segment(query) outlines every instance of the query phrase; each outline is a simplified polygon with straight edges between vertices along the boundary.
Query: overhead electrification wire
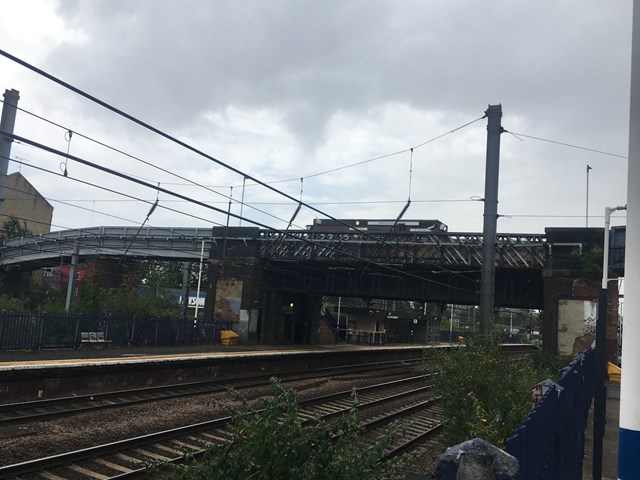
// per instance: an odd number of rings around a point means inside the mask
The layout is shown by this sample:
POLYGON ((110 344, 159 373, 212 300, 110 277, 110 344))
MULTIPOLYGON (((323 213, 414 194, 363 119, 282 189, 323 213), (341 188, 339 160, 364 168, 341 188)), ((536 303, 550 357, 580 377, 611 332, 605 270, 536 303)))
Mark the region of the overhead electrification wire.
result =
MULTIPOLYGON (((66 177, 70 180, 114 194, 125 197, 131 200, 152 205, 153 202, 122 192, 87 181, 72 177, 66 177)), ((158 206, 165 210, 218 226, 222 226, 224 225, 209 219, 192 214, 186 212, 161 205, 158 206)), ((62 174, 42 167, 37 166, 24 162, 18 161, 14 159, 9 159, 10 161, 56 176, 62 177, 62 174)), ((134 221, 133 223, 139 223, 134 221)))
MULTIPOLYGON (((189 182, 188 184, 183 184, 168 182, 164 182, 165 185, 182 185, 195 186, 203 188, 227 199, 226 195, 218 191, 212 190, 212 186, 206 186, 146 161, 138 157, 79 132, 75 132, 76 135, 118 153, 168 174, 189 182)), ((69 128, 35 113, 21 107, 16 107, 18 110, 59 128, 65 130, 65 137, 69 143, 74 132, 69 128)), ((411 161, 413 154, 413 149, 427 144, 449 134, 457 131, 486 117, 487 115, 466 123, 456 128, 424 142, 415 147, 397 153, 411 152, 411 161)), ((256 207, 256 205, 271 205, 286 204, 288 203, 266 202, 253 202, 247 206, 253 210, 283 222, 283 224, 286 220, 256 207)), ((241 217, 243 212, 246 181, 247 177, 243 175, 242 196, 240 210, 241 217)), ((314 202, 310 205, 332 205, 329 202, 321 203, 314 202)), ((151 181, 146 178, 129 174, 132 176, 139 179, 151 181)), ((65 177, 67 171, 66 167, 68 159, 65 159, 64 166, 65 177)), ((365 161, 367 162, 386 157, 386 155, 365 161)), ((299 202, 294 219, 302 205, 299 202)), ((358 165, 363 162, 358 163, 346 166, 345 168, 351 166, 358 165)), ((292 222, 290 221, 287 228, 292 227, 292 222)), ((271 184, 283 181, 276 181, 267 183, 271 184)), ((181 200, 169 200, 172 202, 177 202, 181 200)), ((346 202, 334 204, 350 204, 346 202)), ((364 203, 362 202, 353 202, 352 204, 364 203)), ((300 177, 302 183, 305 177, 300 177)), ((215 202, 205 202, 211 204, 215 204, 215 202)), ((243 220, 239 220, 240 227, 243 220)), ((251 184, 248 186, 254 186, 258 184, 251 184)), ((302 226, 296 226, 302 230, 302 226)), ((70 150, 67 149, 67 156, 70 150)), ((311 175, 316 176, 322 173, 311 175)), ((17 140, 16 143, 22 143, 17 140)), ((26 146, 34 148, 30 145, 26 146)), ((219 187, 224 189, 224 186, 219 187)), ((422 203, 427 203, 427 200, 422 203)), ((371 204, 376 204, 372 201, 371 204)), ((407 207, 405 205, 405 212, 407 207)), ((329 217, 329 215, 323 214, 329 217)))
MULTIPOLYGON (((1 55, 91 101, 176 144, 264 187, 292 201, 296 201, 294 197, 273 187, 258 179, 230 165, 175 137, 105 102, 90 94, 12 55, 5 51, 0 49, 1 55)), ((304 202, 299 202, 304 206, 341 224, 366 237, 381 243, 376 237, 360 229, 352 227, 345 222, 334 217, 304 202)), ((483 118, 483 116, 451 131, 420 144, 416 148, 436 140, 441 137, 465 127, 483 118)), ((432 262, 433 266, 457 276, 457 272, 445 268, 432 262)), ((118 172, 96 165, 96 168, 111 172, 115 175, 123 177, 118 172)), ((129 177, 131 181, 148 186, 148 183, 129 177)), ((207 208, 216 208, 194 200, 194 203, 207 208)), ((57 150, 46 147, 51 153, 60 154, 57 150)), ((259 226, 265 226, 252 220, 250 221, 259 226)), ((237 214, 232 214, 235 218, 239 218, 237 214)), ((179 194, 179 198, 187 198, 179 194)), ((164 191, 159 186, 158 191, 164 191)), ((170 193, 175 196, 178 194, 170 193)), ((21 138, 16 136, 17 140, 21 138)))
MULTIPOLYGON (((94 213, 101 215, 136 224, 138 223, 137 221, 104 212, 100 211, 96 211, 95 208, 91 209, 89 208, 76 205, 67 201, 55 199, 48 197, 42 197, 49 202, 53 202, 68 206, 74 208, 86 211, 90 211, 94 213)), ((40 195, 35 193, 21 190, 11 187, 4 185, 3 189, 17 192, 23 195, 33 196, 34 198, 40 195)), ((13 198, 5 196, 5 201, 13 198)), ((140 201, 139 199, 134 201, 140 201)))
POLYGON ((68 130, 65 134, 65 139, 67 142, 67 157, 63 163, 60 164, 62 173, 63 171, 63 176, 67 178, 68 172, 67 167, 68 161, 68 157, 70 149, 71 142, 73 134, 72 130, 68 130))
POLYGON ((159 196, 158 196, 148 212, 144 220, 140 225, 140 226, 129 244, 118 262, 117 267, 119 267, 126 256, 128 252, 140 233, 142 229, 158 205, 159 200, 159 196))
MULTIPOLYGON (((0 54, 10 59, 64 87, 96 103, 165 138, 234 172, 243 176, 243 180, 249 179, 291 200, 295 200, 291 196, 249 175, 248 175, 178 139, 112 106, 52 75, 13 56, 0 49, 0 54)), ((423 146, 444 136, 459 130, 487 116, 486 115, 422 143, 415 148, 423 146)), ((320 210, 300 201, 299 208, 303 205, 320 214, 328 217, 349 228, 349 225, 344 222, 320 210)), ((357 228, 350 227, 350 228, 368 238, 374 239, 378 243, 382 243, 379 239, 357 228)), ((438 265, 432 264, 437 268, 465 278, 464 276, 438 265)), ((392 246, 393 249, 402 250, 396 246, 392 246)), ((274 216, 265 212, 261 212, 270 216, 274 216)), ((184 180, 192 182, 188 178, 184 180)), ((220 192, 214 192, 220 195, 220 192)))
MULTIPOLYGON (((151 203, 124 193, 116 192, 105 187, 98 185, 92 184, 86 181, 75 178, 68 177, 69 179, 79 183, 85 184, 133 199, 128 201, 138 201, 151 204, 151 203)), ((190 217, 216 224, 215 222, 211 222, 207 219, 186 213, 159 205, 159 207, 179 214, 183 214, 190 217)), ((56 176, 61 176, 61 174, 54 171, 49 170, 29 164, 26 165, 30 167, 56 176)), ((102 251, 109 251, 114 252, 120 255, 123 249, 117 249, 113 247, 102 247, 102 251)), ((194 254, 193 252, 184 250, 177 250, 185 256, 191 256, 195 258, 199 258, 199 254, 194 254)), ((134 249, 130 251, 141 256, 146 256, 147 252, 144 250, 136 250, 134 249)), ((302 266, 307 270, 320 272, 323 270, 306 265, 302 266)), ((151 227, 155 230, 162 230, 166 231, 170 234, 171 228, 162 229, 161 227, 151 227)), ((58 228, 72 230, 71 228, 59 225, 52 225, 58 228)), ((22 250, 29 250, 29 245, 21 245, 22 250)), ((30 237, 40 240, 38 236, 33 235, 30 237)), ((133 223, 137 224, 139 222, 132 220, 128 220, 133 223)), ((16 160, 10 160, 19 164, 16 160)), ((224 225, 217 223, 221 227, 224 225)), ((166 203, 165 199, 162 203, 166 203)), ((30 193, 34 196, 36 194, 30 193)), ((44 224, 44 222, 37 222, 44 224)))
MULTIPOLYGON (((448 135, 456 132, 486 117, 484 114, 483 116, 473 120, 453 129, 421 143, 413 147, 408 148, 391 153, 382 155, 358 162, 311 174, 303 177, 307 179, 353 167, 372 162, 378 160, 410 152, 423 146, 433 142, 448 135)), ((283 181, 292 181, 290 180, 280 180, 283 181)))
MULTIPOLYGON (((406 203, 404 200, 382 200, 378 201, 353 201, 331 202, 309 202, 310 204, 318 206, 319 205, 376 205, 406 203)), ((435 199, 431 200, 412 200, 411 203, 445 203, 468 202, 477 202, 477 200, 467 199, 435 199)), ((72 202, 127 202, 131 200, 119 199, 64 199, 65 201, 72 202)), ((290 205, 290 202, 252 202, 253 205, 267 205, 271 206, 290 205)), ((165 203, 184 203, 187 201, 181 200, 167 199, 162 201, 165 203)), ((226 205, 228 203, 223 201, 215 202, 207 201, 206 204, 222 204, 226 205)))
MULTIPOLYGON (((68 158, 81 164, 129 181, 183 200, 187 200, 196 205, 239 219, 239 215, 229 212, 223 210, 200 201, 169 190, 132 177, 73 155, 69 155, 68 158)), ((305 239, 292 235, 295 239, 302 240, 313 245, 322 247, 348 257, 392 271, 402 275, 415 278, 428 283, 436 284, 463 291, 474 291, 469 289, 453 286, 406 272, 388 265, 371 261, 350 253, 336 249, 326 245, 321 245, 309 239, 305 239)), ((18 140, 55 155, 64 156, 65 153, 48 146, 39 143, 15 134, 5 133, 6 136, 14 140, 18 140)), ((242 217, 242 219, 255 225, 278 233, 282 231, 252 219, 242 217)), ((450 271, 435 264, 432 265, 455 275, 456 272, 450 271)), ((464 279, 469 280, 466 276, 460 275, 464 279)), ((287 231, 283 233, 290 235, 287 231)))
MULTIPOLYGON (((584 215, 570 215, 548 214, 509 214, 504 216, 512 218, 584 218, 584 215)), ((604 218, 604 215, 590 215, 590 217, 599 218, 604 218)), ((623 218, 627 216, 623 214, 616 217, 619 218, 623 218)))
POLYGON ((623 155, 616 154, 604 151, 586 147, 576 145, 558 141, 543 138, 505 130, 505 133, 509 133, 517 137, 523 137, 536 140, 559 145, 572 148, 598 153, 604 155, 611 156, 624 159, 628 159, 628 157, 623 155))
MULTIPOLYGON (((133 116, 64 81, 45 71, 32 65, 21 59, 10 54, 4 50, 0 49, 0 55, 5 57, 83 97, 93 102, 170 141, 229 170, 258 184, 292 201, 296 201, 294 197, 224 162, 181 140, 133 116)), ((322 215, 325 215, 334 220, 348 227, 349 225, 303 202, 304 206, 322 215)), ((438 137, 419 144, 418 148, 437 139, 438 137)), ((441 137, 459 129, 465 127, 463 126, 439 136, 441 137)), ((360 233, 370 237, 371 235, 356 229, 360 233)), ((482 118, 478 119, 468 123, 468 125, 482 118)))
MULTIPOLYGON (((153 168, 190 183, 184 184, 162 182, 166 185, 170 185, 174 186, 181 185, 187 185, 202 188, 226 199, 230 198, 226 195, 213 189, 214 187, 204 185, 147 161, 143 159, 100 141, 89 136, 78 132, 74 132, 68 128, 58 123, 20 107, 15 107, 19 110, 40 120, 65 130, 65 137, 70 144, 71 138, 74 134, 96 144, 153 168)), ((255 204, 247 204, 248 208, 286 223, 286 220, 253 206, 255 204)), ((61 163, 61 170, 64 164, 64 176, 67 177, 67 161, 65 158, 65 162, 61 163)), ((153 181, 145 178, 129 174, 131 176, 142 180, 153 181)), ((225 185, 219 188, 227 188, 225 185)), ((68 156, 69 150, 66 151, 68 156)), ((31 147, 31 145, 25 144, 31 147)))

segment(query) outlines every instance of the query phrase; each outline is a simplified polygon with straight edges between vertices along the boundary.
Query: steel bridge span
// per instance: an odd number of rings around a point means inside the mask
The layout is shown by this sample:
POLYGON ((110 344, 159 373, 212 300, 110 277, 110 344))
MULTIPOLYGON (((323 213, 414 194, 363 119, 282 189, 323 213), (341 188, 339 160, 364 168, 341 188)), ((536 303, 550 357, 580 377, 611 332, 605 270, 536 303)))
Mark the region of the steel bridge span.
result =
MULTIPOLYGON (((203 250, 208 262, 209 283, 204 317, 215 318, 216 301, 219 293, 240 283, 242 287, 230 296, 241 297, 240 327, 248 341, 316 343, 323 324, 320 314, 323 296, 349 296, 373 299, 394 299, 478 305, 482 254, 482 235, 478 233, 430 233, 396 232, 389 234, 364 235, 358 232, 272 231, 249 227, 180 228, 104 226, 53 232, 41 235, 7 240, 0 246, 0 268, 11 273, 70 263, 75 251, 81 261, 97 258, 113 258, 151 259, 198 262, 203 250)), ((544 309, 543 333, 545 349, 553 352, 570 353, 573 332, 567 347, 558 339, 569 323, 561 318, 567 303, 575 302, 581 310, 583 301, 591 301, 593 295, 585 281, 581 255, 603 245, 603 228, 546 228, 544 234, 498 234, 496 240, 495 306, 544 309)), ((624 259, 624 246, 619 251, 624 259)))
MULTIPOLYGON (((352 262, 366 261, 380 263, 430 265, 451 268, 480 268, 482 251, 482 235, 477 233, 400 233, 372 238, 356 233, 336 233, 304 231, 270 231, 249 227, 180 228, 148 227, 143 228, 102 226, 58 231, 40 235, 6 240, 0 248, 0 268, 26 270, 57 264, 71 256, 77 246, 81 258, 94 256, 109 257, 122 257, 126 250, 126 257, 192 261, 199 260, 203 244, 205 256, 226 241, 232 246, 238 243, 257 242, 257 256, 276 261, 352 262)), ((549 251, 545 234, 498 234, 496 245, 496 268, 543 269, 549 251)))

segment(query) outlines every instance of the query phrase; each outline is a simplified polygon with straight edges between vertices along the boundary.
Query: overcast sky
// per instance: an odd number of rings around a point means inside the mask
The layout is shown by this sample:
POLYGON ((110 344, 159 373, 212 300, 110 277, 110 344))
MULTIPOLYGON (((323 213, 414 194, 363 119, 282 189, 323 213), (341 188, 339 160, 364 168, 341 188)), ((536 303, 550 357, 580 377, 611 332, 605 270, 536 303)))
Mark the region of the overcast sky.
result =
MULTIPOLYGON (((489 104, 502 104, 504 132, 501 145, 498 232, 543 233, 546 226, 586 226, 587 165, 593 167, 589 174, 589 226, 602 226, 604 207, 625 204, 628 138, 632 0, 455 0, 192 1, 142 0, 45 1, 23 0, 4 3, 0 24, 1 49, 174 136, 217 159, 288 194, 338 218, 395 218, 410 197, 412 203, 404 218, 440 219, 456 232, 482 231, 486 134, 486 119, 481 119, 489 104), (530 136, 614 154, 609 155, 534 139, 530 136)), ((296 203, 247 180, 244 190, 242 176, 157 135, 0 56, 0 88, 20 90, 19 107, 65 127, 61 128, 19 111, 14 133, 58 149, 225 210, 232 185, 233 212, 277 228, 285 228, 296 208, 296 203), (84 138, 80 134, 125 153, 129 157, 84 138), (68 143, 66 129, 75 133, 68 143)), ((66 178, 61 175, 65 159, 15 142, 9 172, 19 171, 55 206, 52 230, 107 225, 140 226, 157 196, 155 191, 69 161, 66 178), (89 182, 136 198, 128 198, 80 182, 89 182)), ((159 194, 159 205, 147 223, 152 226, 207 226, 227 223, 223 214, 159 194)), ((303 208, 291 228, 304 227, 323 214, 303 208)), ((617 214, 612 224, 624 224, 624 215, 617 214)))

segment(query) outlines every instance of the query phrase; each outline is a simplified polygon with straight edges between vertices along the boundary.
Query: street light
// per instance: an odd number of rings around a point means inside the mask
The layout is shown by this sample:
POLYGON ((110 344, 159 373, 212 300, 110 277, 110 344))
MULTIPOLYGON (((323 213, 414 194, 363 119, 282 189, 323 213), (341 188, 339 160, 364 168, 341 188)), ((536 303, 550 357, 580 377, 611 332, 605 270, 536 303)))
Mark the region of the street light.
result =
POLYGON ((605 207, 602 284, 599 294, 596 327, 596 352, 594 410, 593 466, 592 471, 593 480, 602 480, 602 463, 603 441, 605 424, 606 392, 605 382, 606 370, 606 331, 607 309, 607 295, 608 281, 610 216, 613 211, 626 210, 626 206, 605 207))

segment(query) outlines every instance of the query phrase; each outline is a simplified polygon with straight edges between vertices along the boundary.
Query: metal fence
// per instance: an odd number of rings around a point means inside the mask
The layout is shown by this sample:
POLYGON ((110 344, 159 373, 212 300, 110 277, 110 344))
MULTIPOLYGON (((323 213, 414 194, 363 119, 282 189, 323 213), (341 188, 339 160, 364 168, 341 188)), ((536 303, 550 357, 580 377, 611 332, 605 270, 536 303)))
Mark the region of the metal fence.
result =
POLYGON ((175 319, 140 317, 126 317, 106 315, 73 315, 15 311, 1 311, 0 316, 0 350, 30 350, 78 348, 82 345, 83 332, 101 332, 104 336, 105 343, 116 346, 163 346, 201 344, 218 342, 221 330, 231 328, 230 322, 218 322, 190 319, 175 319))
POLYGON ((561 376, 557 384, 549 382, 549 388, 522 424, 507 441, 506 451, 519 460, 521 480, 544 480, 549 479, 578 480, 582 478, 582 464, 584 449, 584 435, 590 406, 594 391, 595 359, 594 349, 590 349, 576 357, 572 363, 562 371, 561 376))

